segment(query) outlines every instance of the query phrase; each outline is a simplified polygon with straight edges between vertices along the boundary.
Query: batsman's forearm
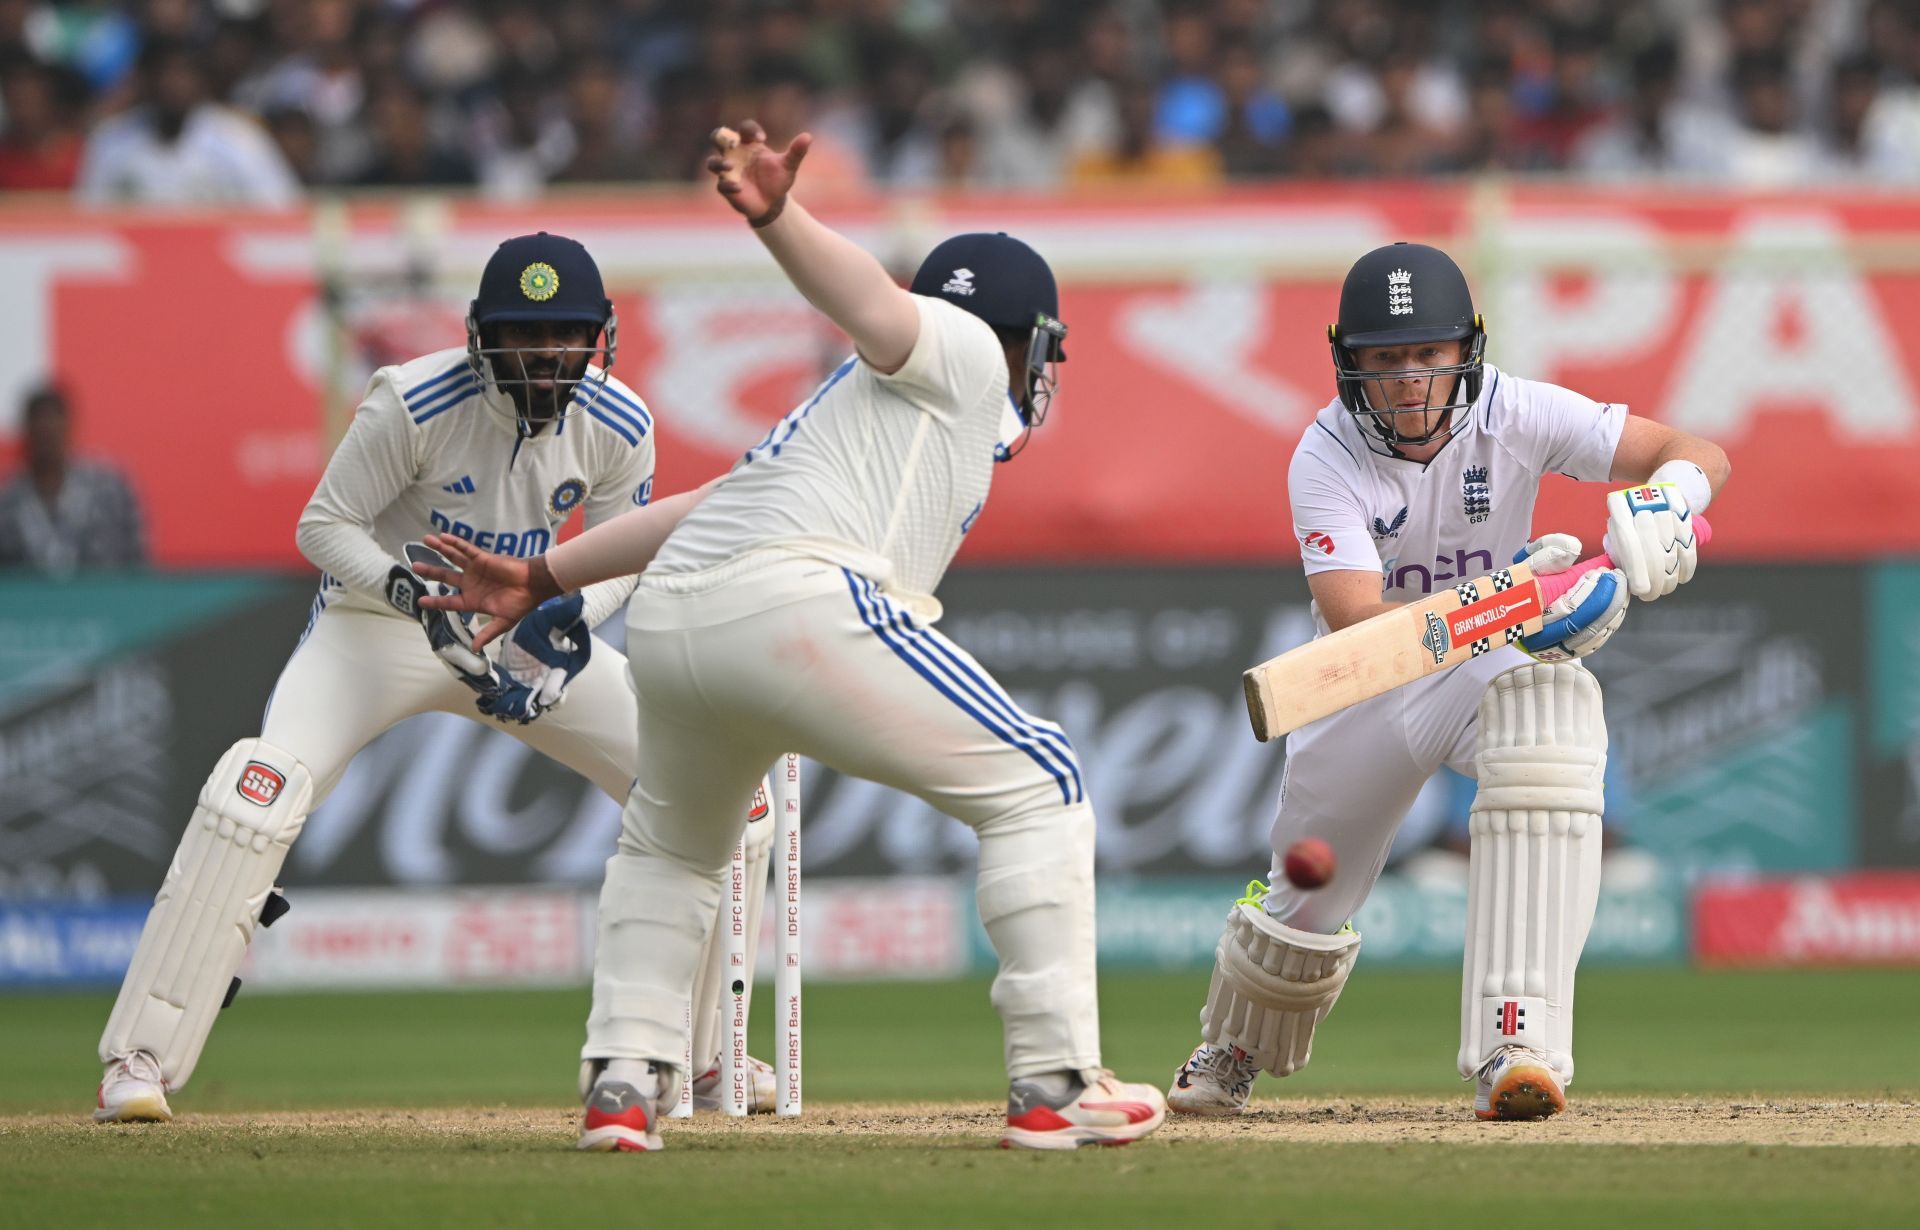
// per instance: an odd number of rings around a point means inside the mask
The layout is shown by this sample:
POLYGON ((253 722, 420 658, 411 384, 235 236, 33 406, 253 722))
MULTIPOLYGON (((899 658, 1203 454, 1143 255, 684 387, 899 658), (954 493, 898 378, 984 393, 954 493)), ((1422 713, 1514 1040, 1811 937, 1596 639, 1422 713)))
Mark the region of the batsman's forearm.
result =
POLYGON ((617 578, 635 576, 644 570, 682 518, 701 502, 720 479, 715 479, 695 490, 676 494, 606 521, 539 556, 563 593, 617 578))
POLYGON ((782 213, 772 223, 754 230, 801 294, 852 338, 862 357, 881 371, 898 370, 912 352, 919 330, 919 314, 909 294, 898 286, 873 255, 812 217, 797 201, 789 198, 782 213))

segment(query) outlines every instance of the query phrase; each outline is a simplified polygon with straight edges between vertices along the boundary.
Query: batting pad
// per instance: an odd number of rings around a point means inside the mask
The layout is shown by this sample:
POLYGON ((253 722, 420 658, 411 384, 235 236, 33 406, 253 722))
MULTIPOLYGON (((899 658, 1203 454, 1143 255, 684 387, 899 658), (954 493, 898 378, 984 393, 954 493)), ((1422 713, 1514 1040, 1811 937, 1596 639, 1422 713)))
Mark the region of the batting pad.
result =
POLYGON ((1576 663, 1522 665, 1493 679, 1479 707, 1478 791, 1472 805, 1467 943, 1462 990, 1462 1040, 1457 1064, 1462 1077, 1471 1079, 1493 1051, 1504 1045, 1527 1045, 1545 1054, 1565 1083, 1573 1078, 1572 1019, 1575 970, 1595 913, 1599 886, 1606 737, 1599 686, 1590 673, 1576 663))
POLYGON ((308 770, 292 755, 259 739, 244 739, 228 750, 208 779, 145 925, 99 1047, 103 1064, 141 1049, 156 1056, 170 1091, 185 1087, 290 847, 311 808, 312 784, 308 770))
POLYGON ((1236 903, 1216 950, 1216 961, 1206 1005, 1201 1014, 1202 1037, 1211 1044, 1237 1046, 1265 1070, 1277 1076, 1289 1075, 1308 1064, 1314 1030, 1332 1009, 1356 961, 1361 937, 1349 927, 1334 936, 1301 931, 1274 920, 1258 903, 1236 903))

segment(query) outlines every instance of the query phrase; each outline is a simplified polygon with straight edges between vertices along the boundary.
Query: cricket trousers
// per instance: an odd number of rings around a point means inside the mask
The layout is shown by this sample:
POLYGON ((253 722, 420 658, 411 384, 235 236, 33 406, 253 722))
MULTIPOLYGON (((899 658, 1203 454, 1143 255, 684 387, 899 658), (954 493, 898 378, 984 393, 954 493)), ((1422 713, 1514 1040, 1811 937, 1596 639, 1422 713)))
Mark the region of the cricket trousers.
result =
POLYGON ((967 653, 913 617, 870 579, 819 560, 758 556, 735 561, 698 579, 644 576, 628 610, 628 647, 646 756, 624 811, 621 836, 602 891, 598 958, 584 1058, 634 1058, 681 1064, 684 1014, 697 963, 721 897, 723 875, 755 785, 778 755, 793 750, 840 771, 907 791, 974 829, 979 838, 979 914, 1000 961, 991 996, 1002 1021, 1009 1076, 1100 1068, 1094 958, 1093 852, 1095 823, 1074 751, 1058 726, 1025 714, 967 653))

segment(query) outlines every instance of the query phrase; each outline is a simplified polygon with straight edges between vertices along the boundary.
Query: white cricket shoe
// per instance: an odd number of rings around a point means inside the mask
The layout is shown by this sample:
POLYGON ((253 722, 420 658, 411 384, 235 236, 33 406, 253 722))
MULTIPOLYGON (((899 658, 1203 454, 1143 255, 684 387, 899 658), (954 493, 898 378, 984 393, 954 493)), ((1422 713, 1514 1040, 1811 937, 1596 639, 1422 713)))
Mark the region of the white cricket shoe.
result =
POLYGON ((1480 1068, 1476 1084, 1475 1115, 1482 1120, 1533 1120, 1547 1118, 1565 1109, 1566 1099, 1558 1074, 1544 1055, 1530 1047, 1504 1046, 1495 1051, 1480 1068))
POLYGON ((131 1055, 107 1064, 97 1091, 93 1119, 98 1122, 166 1122, 171 1120, 172 1112, 166 1098, 166 1084, 157 1060, 147 1051, 136 1051, 131 1055))
POLYGON ((1167 1106, 1176 1113, 1215 1116, 1239 1115, 1245 1113, 1259 1068, 1240 1048, 1202 1043, 1178 1071, 1166 1097, 1167 1106))
POLYGON ((1014 1080, 1010 1087, 1006 1129, 999 1143, 1004 1148, 1017 1147, 1056 1150, 1074 1149, 1087 1145, 1124 1145, 1147 1135, 1163 1123, 1166 1110, 1165 1100, 1153 1085, 1120 1082, 1111 1071, 1103 1070, 1091 1084, 1077 1073, 1014 1080))
MULTIPOLYGON (((774 1070, 767 1062, 748 1056, 748 1114, 771 1114, 776 1108, 777 1086, 774 1070)), ((693 1081, 693 1103, 695 1111, 724 1111, 726 1107, 725 1093, 722 1087, 720 1069, 717 1063, 693 1081)))

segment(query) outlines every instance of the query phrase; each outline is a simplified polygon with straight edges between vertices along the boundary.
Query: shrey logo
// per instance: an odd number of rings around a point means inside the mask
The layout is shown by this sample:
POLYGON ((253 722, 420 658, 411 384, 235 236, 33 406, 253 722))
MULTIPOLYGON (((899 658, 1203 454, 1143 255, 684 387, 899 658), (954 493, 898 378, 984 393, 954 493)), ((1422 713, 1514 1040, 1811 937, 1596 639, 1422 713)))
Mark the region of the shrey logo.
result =
POLYGON ((1325 555, 1331 555, 1335 549, 1335 543, 1331 536, 1321 531, 1313 531, 1304 536, 1302 540, 1304 547, 1325 555))
POLYGON ((285 785, 284 776, 272 767, 257 761, 250 761, 243 769, 236 790, 242 797, 255 804, 264 807, 271 805, 285 785))
POLYGON ((1389 313, 1393 315, 1408 315, 1413 313, 1410 271, 1403 268, 1390 272, 1388 276, 1388 294, 1389 313))
POLYGON ((1541 614, 1538 590, 1534 588, 1499 592, 1463 608, 1447 617, 1448 631, 1453 646, 1458 646, 1490 635, 1494 632, 1520 624, 1541 614))
POLYGON ((951 277, 942 287, 942 292, 948 294, 971 295, 976 291, 972 281, 974 274, 969 268, 959 268, 954 270, 951 277))

